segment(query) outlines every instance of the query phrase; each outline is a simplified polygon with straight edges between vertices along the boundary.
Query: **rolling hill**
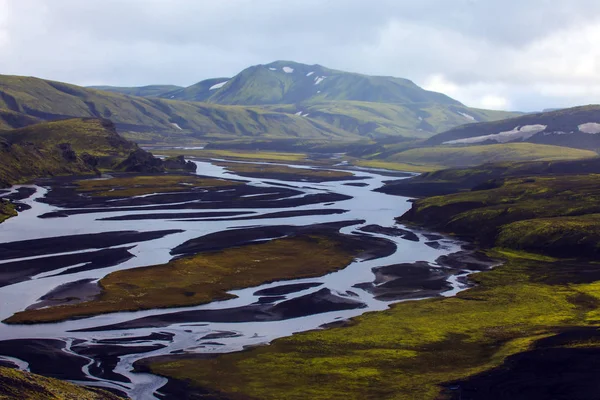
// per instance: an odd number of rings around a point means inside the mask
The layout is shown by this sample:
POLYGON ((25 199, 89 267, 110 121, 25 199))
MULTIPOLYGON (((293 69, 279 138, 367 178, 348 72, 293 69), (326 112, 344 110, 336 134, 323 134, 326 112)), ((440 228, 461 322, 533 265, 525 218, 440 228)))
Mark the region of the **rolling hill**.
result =
POLYGON ((12 120, 11 124, 3 123, 7 127, 17 128, 43 120, 48 121, 76 117, 110 118, 126 136, 140 142, 150 142, 161 141, 173 144, 181 140, 221 138, 225 136, 234 137, 296 137, 347 140, 355 140, 359 137, 319 121, 288 114, 275 112, 258 107, 228 106, 193 102, 174 101, 163 99, 138 97, 85 88, 69 84, 28 77, 0 75, 0 110, 6 110, 0 120, 12 120))
POLYGON ((315 101, 358 101, 384 103, 432 103, 450 105, 461 105, 461 103, 443 94, 424 90, 409 80, 395 77, 372 76, 335 70, 318 65, 308 65, 290 61, 276 61, 269 64, 252 66, 242 71, 232 78, 220 78, 203 81, 184 89, 164 94, 163 97, 180 100, 200 101, 221 104, 254 105, 277 104, 292 104, 315 101))
POLYGON ((35 124, 27 127, 0 132, 0 187, 6 187, 14 184, 26 182, 36 178, 66 175, 98 174, 99 170, 149 172, 163 172, 167 169, 187 169, 186 163, 173 160, 168 163, 156 158, 133 143, 119 136, 112 121, 92 118, 76 118, 35 124))
MULTIPOLYGON (((287 61, 277 61, 269 64, 251 66, 232 78, 224 77, 208 79, 187 87, 158 94, 148 89, 162 86, 119 88, 100 86, 96 88, 115 93, 137 94, 155 100, 157 96, 169 100, 252 107, 257 107, 273 112, 301 117, 327 125, 351 134, 349 140, 356 136, 374 139, 395 136, 425 138, 463 124, 481 121, 491 121, 518 115, 514 113, 469 108, 443 94, 424 90, 409 80, 400 78, 366 75, 329 69, 319 65, 310 65, 287 61)), ((239 136, 239 132, 232 133, 239 136)))
POLYGON ((556 145, 600 151, 600 105, 590 105, 546 112, 524 115, 504 120, 466 125, 454 128, 433 137, 425 142, 430 145, 462 145, 519 142, 523 141, 534 143, 556 145))

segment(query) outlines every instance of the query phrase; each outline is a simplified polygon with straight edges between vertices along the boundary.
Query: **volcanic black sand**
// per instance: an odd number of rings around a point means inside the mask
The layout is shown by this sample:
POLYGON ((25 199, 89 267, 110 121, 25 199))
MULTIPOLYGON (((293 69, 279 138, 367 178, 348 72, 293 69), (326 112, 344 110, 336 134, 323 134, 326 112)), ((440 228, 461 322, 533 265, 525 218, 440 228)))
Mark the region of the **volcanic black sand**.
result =
POLYGON ((419 261, 414 263, 405 263, 373 268, 373 272, 376 278, 373 283, 364 283, 355 285, 355 287, 360 288, 374 294, 376 299, 387 301, 423 297, 429 297, 438 295, 443 292, 451 289, 452 287, 447 281, 449 276, 458 271, 439 268, 437 268, 424 261, 419 261))
MULTIPOLYGON (((282 188, 283 192, 272 193, 268 196, 246 197, 239 197, 243 195, 254 194, 258 192, 264 193, 265 188, 258 188, 250 186, 234 186, 235 190, 239 194, 226 195, 233 192, 208 192, 200 194, 194 194, 182 193, 175 195, 162 195, 148 196, 135 201, 130 199, 118 202, 110 202, 106 198, 102 204, 95 203, 86 205, 90 208, 64 210, 43 214, 39 218, 56 218, 80 214, 137 211, 188 210, 201 210, 212 209, 219 210, 237 208, 259 209, 266 208, 290 208, 314 204, 343 201, 353 197, 335 193, 325 193, 311 194, 300 197, 289 198, 303 193, 282 188), (146 206, 142 209, 135 208, 135 206, 146 206), (161 196, 170 196, 168 199, 161 196), (242 188, 246 188, 241 194, 242 188), (170 197, 176 196, 176 199, 170 197)), ((76 208, 81 206, 72 205, 76 208)))
MULTIPOLYGON (((166 213, 144 214, 131 214, 97 219, 100 221, 122 221, 145 220, 161 220, 172 219, 195 218, 201 218, 206 221, 205 218, 228 217, 251 214, 253 212, 193 212, 189 213, 166 213)), ((227 220, 231 220, 231 218, 227 218, 227 220)))
POLYGON ((352 248, 359 244, 370 249, 364 257, 377 258, 392 254, 396 248, 395 244, 389 241, 371 237, 351 235, 339 235, 339 230, 345 227, 365 223, 361 220, 353 220, 303 226, 282 225, 276 226, 261 226, 227 230, 214 233, 190 240, 170 250, 172 255, 190 255, 202 252, 220 250, 229 247, 239 246, 252 243, 257 241, 293 235, 308 234, 319 234, 334 235, 344 241, 346 245, 352 248))
POLYGON ((62 379, 89 381, 90 379, 82 372, 82 368, 90 361, 86 358, 69 353, 64 351, 65 344, 62 340, 48 339, 13 339, 15 340, 0 341, 0 354, 11 357, 17 358, 29 363, 30 371, 42 375, 62 379))
POLYGON ((0 260, 4 260, 37 256, 48 254, 56 253, 58 248, 62 252, 71 252, 89 249, 97 249, 127 244, 132 243, 136 243, 158 239, 171 234, 183 232, 183 230, 163 230, 159 231, 142 232, 132 231, 119 231, 90 234, 74 235, 27 240, 3 243, 0 243, 0 260))
POLYGON ((417 235, 411 231, 404 229, 396 227, 382 227, 378 225, 368 225, 361 228, 360 231, 371 233, 378 233, 390 236, 394 236, 399 237, 406 240, 418 242, 419 240, 417 235))
POLYGON ((279 303, 275 305, 267 304, 245 306, 227 309, 183 311, 140 318, 120 323, 78 330, 82 332, 104 331, 118 329, 130 329, 163 327, 173 324, 188 322, 212 322, 231 323, 267 321, 278 321, 312 315, 326 312, 365 308, 365 304, 356 300, 335 295, 328 289, 324 288, 316 292, 279 303))
POLYGON ((32 260, 15 261, 2 264, 0 275, 0 287, 10 285, 30 279, 31 277, 42 273, 60 269, 74 265, 85 264, 84 266, 69 268, 60 274, 64 274, 96 269, 104 268, 117 265, 134 257, 128 250, 132 247, 123 248, 107 249, 89 252, 74 254, 54 256, 37 258, 32 260))
MULTIPOLYGON (((348 210, 338 209, 315 209, 313 210, 307 210, 285 211, 269 213, 258 215, 243 217, 226 218, 229 221, 252 220, 266 219, 285 218, 303 216, 326 215, 342 214, 348 212, 348 210)), ((185 220, 189 222, 202 221, 217 221, 220 219, 209 218, 205 219, 199 219, 185 220)))
POLYGON ((89 366, 89 373, 95 377, 127 383, 132 382, 128 378, 120 374, 113 372, 118 363, 120 357, 125 355, 145 353, 167 347, 162 344, 156 344, 132 346, 123 346, 102 344, 104 345, 75 345, 71 349, 82 356, 93 358, 95 362, 89 366))
POLYGON ((260 290, 254 293, 254 295, 261 296, 279 296, 294 293, 305 290, 310 288, 317 287, 322 285, 322 283, 314 282, 316 283, 310 283, 288 284, 280 285, 275 287, 266 289, 260 290))
POLYGON ((27 310, 59 305, 60 304, 72 304, 93 299, 101 293, 101 289, 97 284, 93 283, 94 279, 84 279, 66 283, 58 286, 40 298, 38 302, 26 308, 27 310))
POLYGON ((446 255, 441 256, 435 260, 437 264, 445 268, 458 269, 474 271, 483 271, 494 267, 500 264, 500 261, 491 258, 482 252, 478 251, 470 251, 465 250, 446 255))

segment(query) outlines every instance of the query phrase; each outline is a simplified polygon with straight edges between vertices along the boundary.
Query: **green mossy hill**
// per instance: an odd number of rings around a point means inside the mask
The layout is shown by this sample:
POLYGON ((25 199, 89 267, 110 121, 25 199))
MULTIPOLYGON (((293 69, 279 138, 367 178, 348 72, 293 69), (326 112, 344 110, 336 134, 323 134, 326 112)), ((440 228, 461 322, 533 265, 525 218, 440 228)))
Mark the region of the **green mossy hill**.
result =
POLYGON ((32 143, 12 144, 0 138, 0 187, 7 187, 15 184, 27 182, 36 178, 63 175, 74 175, 97 174, 95 158, 83 158, 75 153, 67 144, 55 145, 42 145, 32 143))
POLYGON ((8 368, 0 367, 0 400, 11 400, 15 399, 26 400, 123 400, 123 398, 106 391, 94 388, 83 387, 72 383, 17 370, 8 368))
POLYGON ((131 172, 163 172, 167 169, 192 171, 195 165, 179 158, 163 161, 141 149, 135 144, 121 137, 117 132, 113 123, 108 120, 90 118, 72 119, 41 123, 18 129, 0 132, 0 186, 6 186, 29 181, 37 178, 64 175, 77 175, 98 174, 100 170, 131 172))
POLYGON ((133 151, 138 149, 137 145, 125 139, 118 134, 113 123, 109 120, 92 118, 77 118, 44 123, 2 133, 3 137, 12 144, 18 144, 33 143, 46 146, 53 146, 68 142, 74 152, 80 153, 84 152, 95 157, 110 157, 125 158, 133 151))
POLYGON ((76 86, 70 84, 27 77, 0 75, 0 108, 46 120, 53 120, 74 117, 106 118, 112 120, 121 132, 127 132, 126 137, 134 139, 138 142, 174 142, 184 140, 230 137, 296 137, 331 139, 342 138, 359 139, 355 135, 319 121, 307 119, 296 115, 275 112, 258 107, 226 106, 211 104, 176 101, 165 99, 137 97, 76 86))
POLYGON ((9 218, 13 217, 17 215, 17 212, 13 204, 7 200, 3 199, 0 199, 0 223, 4 221, 9 218))
MULTIPOLYGON (((205 359, 183 356, 152 360, 146 365, 154 373, 177 379, 228 398, 257 400, 348 399, 440 400, 449 382, 461 380, 503 364, 507 357, 532 349, 543 339, 580 329, 599 327, 600 275, 597 265, 503 251, 489 254, 506 259, 505 264, 490 271, 471 275, 478 285, 453 297, 399 303, 382 312, 365 314, 352 320, 349 326, 308 332, 277 340, 271 345, 205 359)), ((599 336, 596 332, 596 339, 577 343, 565 341, 554 346, 599 347, 599 336)), ((553 381, 553 377, 539 370, 540 380, 553 381)), ((518 383, 513 393, 520 393, 518 383)), ((574 375, 574 386, 579 383, 574 375)))
POLYGON ((400 220, 438 230, 472 238, 487 246, 502 246, 515 249, 533 251, 563 257, 586 257, 597 258, 600 254, 600 218, 600 174, 552 176, 543 177, 513 178, 487 183, 472 191, 423 199, 415 202, 412 207, 400 220))
POLYGON ((459 102, 443 94, 424 90, 409 80, 400 78, 364 75, 329 69, 319 65, 308 65, 290 61, 276 61, 269 64, 251 66, 229 80, 224 78, 214 83, 226 83, 221 87, 210 85, 203 82, 177 92, 166 94, 176 99, 202 101, 223 104, 261 105, 268 104, 293 104, 309 100, 347 100, 389 103, 436 103, 450 105, 461 105, 459 102))
POLYGON ((355 242, 351 248, 338 236, 303 235, 266 242, 175 259, 166 264, 114 272, 101 279, 99 284, 103 290, 98 299, 77 304, 57 306, 19 312, 4 321, 8 323, 32 323, 53 322, 71 318, 114 312, 197 305, 231 298, 229 291, 258 285, 279 280, 315 277, 344 268, 363 250, 355 242))
POLYGON ((514 137, 513 141, 525 141, 536 143, 555 145, 600 151, 600 137, 597 133, 600 122, 600 105, 590 105, 547 112, 528 114, 498 121, 473 124, 456 127, 433 137, 427 141, 427 145, 440 145, 447 142, 468 139, 467 142, 494 142, 494 138, 486 135, 495 135, 502 132, 509 132, 524 126, 541 125, 546 127, 531 137, 514 137))
POLYGON ((413 178, 388 184, 379 190, 391 194, 413 197, 422 197, 448 194, 470 190, 481 185, 488 184, 494 185, 494 181, 509 178, 536 176, 561 175, 594 174, 600 174, 600 157, 575 160, 566 160, 531 162, 510 162, 491 164, 484 164, 470 168, 452 168, 428 172, 413 178))
POLYGON ((531 161, 546 161, 580 159, 596 157, 597 153, 590 151, 557 146, 526 143, 510 143, 502 144, 462 147, 428 147, 409 149, 385 157, 385 161, 427 166, 443 166, 447 168, 476 166, 487 163, 518 162, 531 161))

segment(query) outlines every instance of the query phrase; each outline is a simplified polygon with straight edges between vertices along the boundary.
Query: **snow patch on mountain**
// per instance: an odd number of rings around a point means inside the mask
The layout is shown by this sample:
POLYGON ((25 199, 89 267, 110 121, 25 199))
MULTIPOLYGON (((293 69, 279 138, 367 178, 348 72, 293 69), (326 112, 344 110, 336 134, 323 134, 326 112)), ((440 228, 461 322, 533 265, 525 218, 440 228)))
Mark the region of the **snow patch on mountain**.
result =
POLYGON ((317 85, 321 83, 326 77, 327 76, 319 76, 315 78, 315 82, 314 85, 317 85))
POLYGON ((289 67, 285 66, 287 67, 283 67, 282 70, 286 73, 291 73, 295 70, 293 68, 289 67))
POLYGON ((473 117, 473 116, 466 113, 465 113, 458 111, 457 113, 467 119, 471 121, 476 121, 475 117, 473 117))
POLYGON ((579 131, 590 134, 596 134, 600 133, 600 123, 590 122, 589 123, 585 123, 578 126, 579 131))
POLYGON ((176 123, 171 123, 171 125, 175 127, 175 128, 179 130, 184 130, 176 123))
POLYGON ((223 81, 225 82, 218 83, 210 87, 209 90, 213 90, 218 89, 224 86, 228 81, 223 81))
POLYGON ((504 143, 514 141, 519 139, 524 140, 528 139, 540 132, 544 131, 547 127, 547 125, 535 124, 537 125, 525 125, 520 127, 518 126, 510 131, 505 131, 494 134, 480 136, 462 139, 453 140, 444 142, 444 144, 468 144, 479 143, 491 140, 500 143, 504 143))
POLYGON ((302 111, 298 111, 300 112, 296 112, 295 115, 300 116, 302 113, 302 111))
POLYGON ((314 74, 314 71, 312 71, 308 73, 305 75, 308 77, 314 74))
POLYGON ((270 67, 269 70, 274 71, 276 71, 276 68, 274 68, 270 67))

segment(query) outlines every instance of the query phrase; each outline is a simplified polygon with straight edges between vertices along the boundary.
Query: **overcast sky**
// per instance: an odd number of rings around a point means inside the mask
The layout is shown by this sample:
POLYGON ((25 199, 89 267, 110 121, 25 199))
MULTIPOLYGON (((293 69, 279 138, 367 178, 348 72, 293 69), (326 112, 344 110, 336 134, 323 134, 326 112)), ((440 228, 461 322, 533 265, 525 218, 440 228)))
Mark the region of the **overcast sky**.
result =
POLYGON ((85 85, 103 84, 129 86, 172 83, 185 86, 210 77, 232 76, 248 66, 283 59, 368 74, 389 75, 407 78, 428 89, 443 92, 470 106, 527 111, 600 102, 600 0, 159 0, 0 0, 0 74, 28 75, 85 85))

